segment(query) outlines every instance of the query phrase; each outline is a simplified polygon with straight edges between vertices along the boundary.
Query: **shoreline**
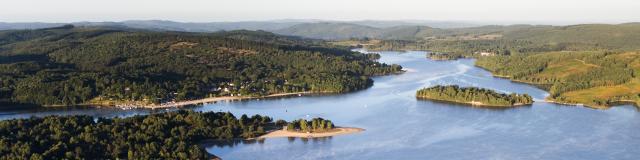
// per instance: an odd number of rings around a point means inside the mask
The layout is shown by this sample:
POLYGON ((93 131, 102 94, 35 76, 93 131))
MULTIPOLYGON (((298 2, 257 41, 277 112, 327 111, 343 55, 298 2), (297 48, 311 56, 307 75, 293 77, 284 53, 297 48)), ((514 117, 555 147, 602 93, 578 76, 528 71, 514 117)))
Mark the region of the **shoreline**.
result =
POLYGON ((298 95, 299 96, 318 93, 331 93, 329 92, 313 92, 309 91, 307 92, 302 92, 282 93, 272 94, 263 96, 259 96, 255 97, 251 96, 230 96, 214 97, 192 100, 182 101, 173 103, 156 105, 144 106, 139 107, 141 108, 158 109, 180 107, 190 105, 204 104, 216 102, 221 101, 226 101, 243 100, 250 99, 269 98, 282 97, 293 96, 298 95))
MULTIPOLYGON (((326 91, 318 92, 306 91, 304 92, 280 93, 273 94, 262 96, 229 96, 213 97, 198 99, 182 101, 171 103, 158 104, 154 105, 142 104, 136 104, 136 102, 126 103, 107 104, 101 103, 87 103, 83 104, 73 105, 71 106, 86 106, 107 107, 111 107, 125 109, 136 109, 140 108, 145 109, 156 109, 173 108, 186 106, 191 105, 214 103, 220 101, 230 101, 243 100, 254 99, 269 98, 286 97, 298 95, 299 96, 312 94, 335 93, 333 92, 324 92, 326 91)), ((68 106, 70 105, 43 105, 46 107, 68 106)))
POLYGON ((619 100, 613 101, 614 105, 608 106, 596 106, 587 104, 577 103, 562 102, 554 100, 548 97, 546 99, 545 97, 545 102, 550 103, 558 104, 562 105, 573 106, 584 107, 594 109, 602 110, 606 110, 616 106, 627 104, 633 105, 634 106, 640 109, 640 105, 638 102, 631 100, 619 100))
POLYGON ((282 129, 271 131, 266 134, 253 139, 279 138, 282 137, 310 138, 316 138, 329 137, 341 135, 352 134, 365 131, 365 129, 352 127, 336 127, 330 131, 324 132, 313 133, 309 133, 290 131, 285 130, 284 128, 282 129))
POLYGON ((524 106, 534 104, 532 103, 527 104, 521 103, 516 103, 512 105, 491 105, 485 104, 481 102, 472 101, 468 102, 453 101, 447 100, 436 99, 427 97, 415 97, 419 100, 427 100, 439 102, 452 103, 467 105, 469 105, 473 107, 493 108, 511 108, 520 106, 524 106))

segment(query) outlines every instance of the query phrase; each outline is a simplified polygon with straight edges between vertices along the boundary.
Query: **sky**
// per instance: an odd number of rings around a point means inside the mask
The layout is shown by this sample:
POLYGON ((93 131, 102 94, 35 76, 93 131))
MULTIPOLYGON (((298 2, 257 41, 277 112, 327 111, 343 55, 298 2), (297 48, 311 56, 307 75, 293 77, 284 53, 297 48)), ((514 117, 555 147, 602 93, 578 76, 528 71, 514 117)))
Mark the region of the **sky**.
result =
POLYGON ((350 20, 425 20, 448 21, 499 22, 530 22, 553 23, 611 23, 640 22, 640 0, 2 0, 0 7, 0 22, 63 22, 96 21, 151 20, 169 20, 183 22, 249 21, 256 21, 290 19, 350 20))

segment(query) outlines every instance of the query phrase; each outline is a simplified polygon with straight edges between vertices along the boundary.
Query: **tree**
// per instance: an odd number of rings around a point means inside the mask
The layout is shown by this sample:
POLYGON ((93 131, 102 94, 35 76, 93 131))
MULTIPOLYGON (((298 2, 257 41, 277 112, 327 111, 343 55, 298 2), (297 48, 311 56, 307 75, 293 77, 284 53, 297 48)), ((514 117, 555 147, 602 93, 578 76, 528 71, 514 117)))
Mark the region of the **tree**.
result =
POLYGON ((300 128, 302 131, 309 132, 310 130, 307 125, 307 121, 303 119, 300 119, 299 124, 300 122, 300 128))

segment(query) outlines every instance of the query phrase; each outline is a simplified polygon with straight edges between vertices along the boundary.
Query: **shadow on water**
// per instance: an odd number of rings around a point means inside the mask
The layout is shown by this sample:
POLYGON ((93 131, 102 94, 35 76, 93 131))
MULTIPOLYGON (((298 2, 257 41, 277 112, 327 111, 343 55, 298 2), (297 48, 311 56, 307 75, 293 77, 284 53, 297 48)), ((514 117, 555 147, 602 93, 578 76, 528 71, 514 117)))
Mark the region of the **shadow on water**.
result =
POLYGON ((253 139, 249 140, 243 139, 232 139, 230 140, 207 140, 203 142, 202 141, 202 146, 206 146, 208 147, 212 146, 221 147, 233 147, 242 144, 264 144, 265 140, 266 139, 253 139))
MULTIPOLYGON (((259 145, 265 144, 265 142, 269 140, 267 139, 233 139, 229 140, 207 140, 201 143, 202 146, 211 147, 216 147, 220 148, 227 147, 234 147, 240 145, 246 145, 261 144, 259 145)), ((312 143, 310 144, 325 143, 329 142, 334 138, 331 136, 327 137, 308 138, 290 137, 286 137, 286 138, 289 143, 296 143, 296 141, 299 141, 303 143, 303 144, 307 144, 312 143)), ((280 138, 270 138, 273 139, 282 139, 280 138)))
MULTIPOLYGON (((41 108, 42 108, 41 106, 33 104, 24 104, 14 103, 4 102, 0 102, 0 111, 9 111, 7 112, 14 111, 32 110, 36 109, 41 108)), ((1 112, 0 115, 2 114, 1 112)))

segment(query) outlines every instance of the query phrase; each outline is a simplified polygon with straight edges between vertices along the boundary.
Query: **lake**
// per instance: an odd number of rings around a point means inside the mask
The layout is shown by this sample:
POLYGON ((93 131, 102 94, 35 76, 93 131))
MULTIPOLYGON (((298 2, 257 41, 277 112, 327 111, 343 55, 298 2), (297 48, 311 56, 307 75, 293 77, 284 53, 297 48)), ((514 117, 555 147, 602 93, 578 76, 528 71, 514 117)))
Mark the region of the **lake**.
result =
MULTIPOLYGON (((332 120, 336 125, 363 128, 367 131, 354 134, 321 139, 279 138, 268 139, 258 142, 237 142, 232 145, 211 144, 206 146, 207 151, 225 159, 418 159, 462 159, 466 160, 489 159, 640 159, 640 116, 636 108, 630 105, 619 106, 606 110, 596 110, 582 107, 561 105, 543 102, 548 93, 533 86, 493 77, 489 72, 473 66, 474 59, 463 59, 452 61, 435 61, 426 59, 425 52, 414 51, 410 52, 381 52, 381 62, 402 65, 407 72, 397 75, 374 77, 374 86, 365 90, 346 94, 293 97, 219 103, 187 108, 199 111, 229 111, 237 116, 259 114, 290 121, 294 119, 320 117, 332 120), (457 104, 416 100, 415 91, 421 88, 439 84, 443 85, 450 84, 488 88, 505 93, 526 93, 532 96, 536 102, 532 105, 508 109, 493 109, 475 108, 457 104)), ((112 108, 75 107, 62 109, 33 109, 10 111, 0 111, 0 119, 24 118, 34 116, 57 115, 75 115, 79 114, 106 117, 127 116, 175 110, 154 110, 142 109, 124 110, 112 108)))

